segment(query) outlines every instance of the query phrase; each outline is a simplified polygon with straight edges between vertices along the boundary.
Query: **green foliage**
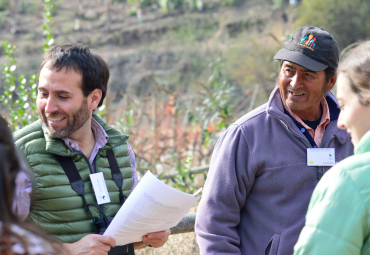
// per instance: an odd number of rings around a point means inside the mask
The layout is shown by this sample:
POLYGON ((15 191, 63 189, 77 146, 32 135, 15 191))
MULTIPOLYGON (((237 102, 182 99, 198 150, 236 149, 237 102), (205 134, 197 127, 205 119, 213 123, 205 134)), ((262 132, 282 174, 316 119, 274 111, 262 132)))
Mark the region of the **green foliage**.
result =
POLYGON ((132 6, 139 7, 140 1, 138 0, 128 0, 128 3, 132 6))
MULTIPOLYGON (((190 10, 194 10, 196 9, 200 11, 202 11, 204 6, 204 4, 203 0, 186 0, 188 7, 190 10)), ((178 2, 180 2, 179 0, 178 2)))
POLYGON ((355 41, 367 39, 370 35, 370 1, 366 0, 303 0, 298 12, 297 18, 295 24, 296 28, 308 25, 322 27, 333 35, 338 42, 340 48, 342 49, 355 41))
POLYGON ((281 8, 284 1, 287 1, 285 0, 273 0, 273 5, 274 3, 273 8, 273 9, 277 9, 281 8))
POLYGON ((54 36, 52 32, 52 28, 54 21, 51 14, 54 7, 51 1, 52 0, 44 0, 44 6, 43 10, 45 14, 45 16, 43 20, 43 26, 42 26, 44 33, 46 37, 46 43, 45 43, 43 48, 43 52, 46 52, 50 47, 50 45, 52 45, 54 41, 54 36))
POLYGON ((169 40, 174 39, 175 43, 185 45, 193 46, 197 42, 202 41, 206 39, 211 37, 218 29, 218 25, 215 21, 206 19, 192 19, 185 22, 180 26, 170 31, 169 35, 168 33, 169 40))
POLYGON ((222 0, 220 1, 223 6, 231 6, 235 5, 238 1, 239 0, 222 0))
POLYGON ((207 84, 200 82, 195 82, 203 88, 203 94, 202 92, 203 99, 196 108, 194 113, 190 113, 189 120, 194 123, 202 123, 202 140, 205 146, 207 146, 211 140, 213 144, 217 141, 219 133, 224 130, 232 123, 235 121, 235 117, 233 113, 234 106, 231 97, 232 87, 224 78, 221 71, 223 67, 222 59, 219 57, 208 65, 213 69, 211 76, 208 79, 207 84))
MULTIPOLYGON (((14 52, 16 51, 16 46, 12 45, 9 41, 5 41, 4 48, 6 61, 3 67, 3 78, 5 83, 3 95, 0 96, 0 102, 8 107, 8 112, 12 129, 17 130, 37 120, 36 98, 37 96, 37 80, 38 78, 36 74, 29 76, 28 84, 25 75, 20 75, 18 79, 12 74, 16 68, 17 62, 14 56, 14 52)), ((52 31, 53 20, 51 16, 51 10, 53 6, 50 0, 44 0, 44 9, 45 17, 43 21, 43 29, 46 36, 46 42, 43 48, 44 53, 54 41, 52 31)))
MULTIPOLYGON (((171 10, 180 9, 195 10, 202 11, 204 7, 204 0, 128 0, 128 2, 132 5, 133 9, 129 12, 131 13, 136 10, 139 6, 141 7, 148 6, 152 4, 156 4, 160 6, 160 8, 163 13, 167 13, 171 11, 171 10)), ((227 6, 234 5, 239 1, 237 0, 217 0, 216 3, 218 3, 223 6, 227 6)))
POLYGON ((173 187, 185 192, 190 193, 194 193, 198 188, 194 183, 194 179, 195 175, 190 172, 190 168, 192 160, 193 160, 193 156, 188 156, 183 165, 182 165, 180 161, 177 165, 177 175, 173 178, 171 178, 167 180, 167 184, 171 182, 171 183, 173 187))
MULTIPOLYGON (((137 109, 141 107, 141 102, 139 101, 135 101, 126 106, 124 111, 122 113, 122 117, 112 126, 124 134, 132 135, 130 134, 132 134, 134 129, 135 129, 135 120, 134 122, 135 109, 137 109)), ((100 107, 101 108, 104 106, 100 107)))
POLYGON ((243 45, 239 45, 238 47, 232 48, 224 55, 225 60, 229 63, 226 67, 227 74, 228 72, 234 81, 235 79, 238 84, 242 84, 246 86, 251 85, 275 82, 279 69, 279 64, 277 61, 273 61, 273 57, 276 53, 284 44, 284 40, 280 40, 270 37, 273 35, 269 36, 257 37, 253 35, 242 36, 237 40, 243 42, 243 45))
POLYGON ((23 74, 18 79, 19 84, 17 87, 16 84, 17 78, 13 74, 16 68, 17 63, 13 55, 16 49, 16 46, 12 45, 7 41, 4 46, 6 62, 3 66, 3 75, 5 83, 4 90, 4 94, 0 96, 0 100, 3 104, 7 106, 12 125, 16 130, 17 130, 31 122, 37 120, 36 106, 35 102, 36 94, 36 86, 37 75, 31 75, 29 79, 29 84, 27 87, 27 80, 23 74))
POLYGON ((2 10, 2 11, 7 9, 9 5, 9 0, 0 0, 0 10, 2 10))
POLYGON ((41 6, 42 2, 38 0, 30 0, 26 1, 24 0, 19 2, 20 6, 20 13, 35 14, 37 14, 38 11, 40 6, 41 6))
POLYGON ((168 13, 170 8, 170 1, 172 0, 158 0, 158 3, 161 8, 161 11, 164 13, 168 13))

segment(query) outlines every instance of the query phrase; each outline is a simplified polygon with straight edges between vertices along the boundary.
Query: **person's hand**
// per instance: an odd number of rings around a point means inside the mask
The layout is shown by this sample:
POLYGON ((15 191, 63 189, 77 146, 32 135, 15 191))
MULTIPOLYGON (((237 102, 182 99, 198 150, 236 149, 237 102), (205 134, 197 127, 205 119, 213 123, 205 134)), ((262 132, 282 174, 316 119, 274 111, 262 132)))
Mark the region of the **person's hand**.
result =
POLYGON ((151 247, 157 248, 161 247, 167 242, 168 238, 171 233, 170 229, 167 229, 167 230, 159 232, 150 233, 144 236, 143 235, 142 241, 147 244, 153 246, 151 247))
POLYGON ((116 242, 115 241, 112 237, 95 234, 91 234, 84 237, 78 241, 74 243, 69 244, 65 243, 64 245, 68 250, 70 254, 75 255, 79 254, 100 255, 106 255, 107 253, 111 248, 111 247, 115 247, 116 242))

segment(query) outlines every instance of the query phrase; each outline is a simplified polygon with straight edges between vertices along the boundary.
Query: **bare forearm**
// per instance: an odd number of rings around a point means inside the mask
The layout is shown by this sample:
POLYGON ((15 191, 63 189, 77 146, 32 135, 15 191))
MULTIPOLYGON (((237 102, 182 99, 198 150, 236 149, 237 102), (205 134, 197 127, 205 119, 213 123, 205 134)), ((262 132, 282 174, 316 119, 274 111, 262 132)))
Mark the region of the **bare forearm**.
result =
POLYGON ((107 253, 111 248, 111 247, 115 247, 115 241, 112 237, 94 234, 91 234, 86 236, 80 240, 74 243, 64 243, 63 245, 65 249, 69 254, 74 255, 92 255, 90 254, 99 255, 106 255, 107 253))
POLYGON ((148 246, 146 245, 142 242, 137 242, 133 244, 134 246, 134 250, 142 249, 148 246))

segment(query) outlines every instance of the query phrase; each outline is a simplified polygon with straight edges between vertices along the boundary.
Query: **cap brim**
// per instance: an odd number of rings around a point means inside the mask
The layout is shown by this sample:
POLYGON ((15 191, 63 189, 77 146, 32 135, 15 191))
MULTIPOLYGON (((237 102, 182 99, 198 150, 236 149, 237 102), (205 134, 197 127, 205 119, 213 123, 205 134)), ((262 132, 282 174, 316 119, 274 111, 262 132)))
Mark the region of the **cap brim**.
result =
POLYGON ((328 66, 314 60, 310 58, 299 52, 295 51, 288 50, 285 48, 281 48, 274 57, 273 59, 278 60, 285 60, 291 62, 292 62, 298 65, 306 68, 313 71, 318 72, 322 71, 328 67, 328 66))

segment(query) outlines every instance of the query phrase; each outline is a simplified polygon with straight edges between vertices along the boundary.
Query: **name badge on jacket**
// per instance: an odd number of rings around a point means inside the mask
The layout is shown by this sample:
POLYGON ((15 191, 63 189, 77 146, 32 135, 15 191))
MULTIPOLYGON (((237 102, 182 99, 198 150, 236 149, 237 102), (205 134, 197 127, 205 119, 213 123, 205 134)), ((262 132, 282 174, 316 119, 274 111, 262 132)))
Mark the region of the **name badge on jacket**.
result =
POLYGON ((102 172, 98 172, 100 173, 91 174, 89 175, 91 180, 94 191, 96 198, 97 202, 99 205, 101 204, 110 203, 111 202, 107 188, 105 181, 104 176, 102 172))
POLYGON ((335 165, 335 149, 333 148, 307 148, 307 165, 310 166, 331 166, 335 165))

